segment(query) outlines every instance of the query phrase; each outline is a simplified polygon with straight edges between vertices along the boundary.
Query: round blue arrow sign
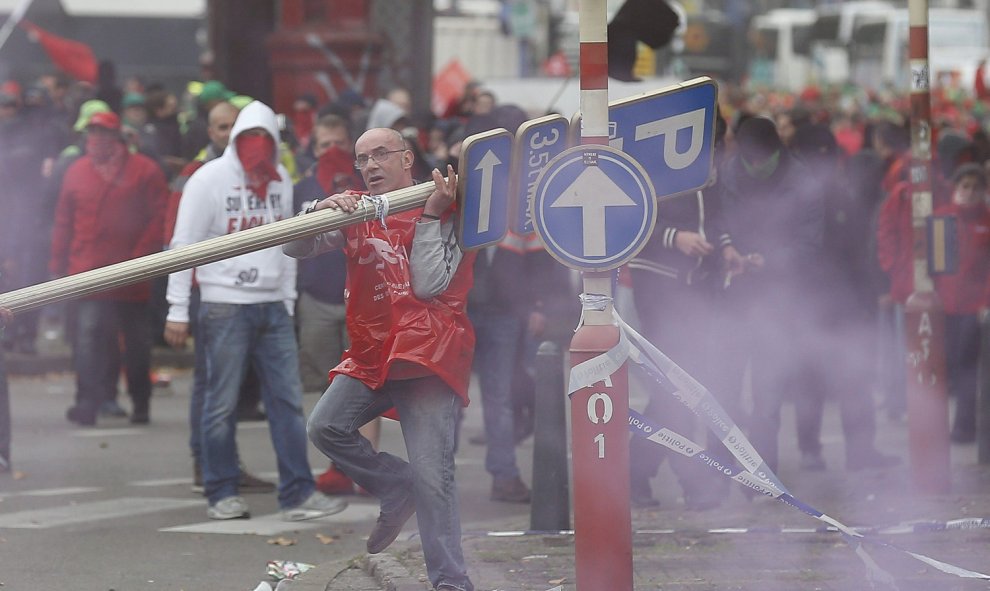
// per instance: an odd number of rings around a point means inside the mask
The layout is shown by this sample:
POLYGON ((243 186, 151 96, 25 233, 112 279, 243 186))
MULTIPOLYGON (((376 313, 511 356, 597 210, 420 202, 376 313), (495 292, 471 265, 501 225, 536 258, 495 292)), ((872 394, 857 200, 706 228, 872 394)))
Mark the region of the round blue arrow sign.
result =
POLYGON ((611 147, 600 145, 583 145, 566 150, 551 161, 539 176, 532 205, 532 216, 535 229, 550 254, 569 267, 585 271, 603 271, 617 268, 632 259, 649 240, 656 221, 656 208, 654 188, 645 170, 628 155, 611 147))

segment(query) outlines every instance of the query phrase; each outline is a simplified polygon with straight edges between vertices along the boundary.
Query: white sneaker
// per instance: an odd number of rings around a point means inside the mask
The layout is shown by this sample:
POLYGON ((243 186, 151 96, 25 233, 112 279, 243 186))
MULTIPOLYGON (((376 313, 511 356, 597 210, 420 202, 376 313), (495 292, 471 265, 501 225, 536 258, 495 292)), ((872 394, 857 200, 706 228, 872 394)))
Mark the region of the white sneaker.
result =
POLYGON ((332 515, 343 511, 348 505, 346 501, 340 498, 334 497, 329 497, 318 491, 314 491, 305 501, 298 506, 283 510, 282 515, 284 521, 302 521, 332 515))
POLYGON ((210 519, 218 520, 241 519, 248 519, 250 515, 247 504, 241 496, 230 496, 222 499, 216 503, 208 507, 207 514, 210 519))

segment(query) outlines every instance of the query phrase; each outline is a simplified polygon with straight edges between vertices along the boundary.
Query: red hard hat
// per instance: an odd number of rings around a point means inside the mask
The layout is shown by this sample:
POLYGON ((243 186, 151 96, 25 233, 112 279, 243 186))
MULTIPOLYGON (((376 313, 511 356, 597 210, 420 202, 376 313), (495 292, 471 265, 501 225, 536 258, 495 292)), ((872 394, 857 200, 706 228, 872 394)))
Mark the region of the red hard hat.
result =
POLYGON ((120 131, 121 127, 121 121, 117 114, 110 112, 100 112, 92 115, 86 127, 98 126, 113 131, 120 131))

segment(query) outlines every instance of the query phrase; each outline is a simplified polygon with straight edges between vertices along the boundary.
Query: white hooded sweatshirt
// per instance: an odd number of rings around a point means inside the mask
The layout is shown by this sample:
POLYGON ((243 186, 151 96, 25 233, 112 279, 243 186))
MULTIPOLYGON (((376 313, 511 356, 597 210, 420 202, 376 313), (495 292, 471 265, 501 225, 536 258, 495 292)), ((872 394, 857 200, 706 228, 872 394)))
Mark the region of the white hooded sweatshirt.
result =
MULTIPOLYGON (((290 217, 293 213, 293 186, 288 171, 279 162, 276 148, 275 163, 281 179, 269 183, 265 199, 258 198, 246 187, 246 176, 236 152, 236 138, 244 131, 259 127, 265 129, 279 146, 280 137, 274 112, 266 104, 256 101, 244 107, 235 121, 228 146, 220 157, 205 164, 190 177, 184 187, 170 248, 174 249, 182 246, 290 217)), ((277 246, 196 267, 196 278, 199 283, 202 301, 215 303, 250 304, 283 301, 291 314, 296 294, 296 261, 282 253, 281 247, 277 246)), ((187 270, 169 275, 167 298, 170 305, 167 321, 189 322, 189 303, 193 271, 187 270)))

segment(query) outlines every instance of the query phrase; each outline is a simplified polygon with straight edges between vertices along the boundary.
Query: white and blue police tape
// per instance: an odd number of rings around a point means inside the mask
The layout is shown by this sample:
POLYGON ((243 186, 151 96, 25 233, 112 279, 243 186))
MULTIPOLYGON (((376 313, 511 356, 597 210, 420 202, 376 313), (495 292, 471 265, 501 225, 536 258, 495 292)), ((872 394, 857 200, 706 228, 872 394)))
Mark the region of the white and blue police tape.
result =
MULTIPOLYGON (((658 382, 666 393, 672 395, 702 419, 710 430, 718 435, 722 443, 745 469, 740 470, 713 457, 700 445, 668 429, 654 424, 634 411, 630 411, 630 428, 635 433, 696 460, 751 489, 779 500, 833 527, 854 550, 866 567, 869 581, 896 589, 893 577, 877 565, 861 545, 863 541, 900 551, 942 572, 960 577, 990 580, 990 575, 968 570, 899 548, 886 542, 870 538, 794 497, 765 462, 739 428, 707 389, 627 324, 613 311, 614 319, 620 330, 619 342, 611 349, 572 368, 568 386, 568 395, 605 380, 628 359, 633 361, 658 382)), ((584 307, 598 307, 602 298, 581 298, 584 307)))
MULTIPOLYGON (((636 411, 630 410, 630 431, 638 435, 701 463, 713 470, 756 491, 780 501, 830 525, 824 531, 840 532, 850 542, 861 559, 868 560, 872 568, 878 568, 860 547, 859 541, 893 549, 907 554, 943 572, 966 578, 990 579, 989 575, 965 569, 905 550, 882 540, 867 537, 867 534, 912 533, 919 531, 936 531, 932 522, 922 522, 911 525, 901 525, 894 528, 856 528, 847 526, 795 497, 791 493, 782 491, 767 481, 753 481, 754 476, 732 466, 727 466, 712 456, 703 448, 669 429, 651 421, 636 411)), ((990 521, 983 519, 971 519, 952 522, 942 522, 938 525, 945 529, 951 527, 955 529, 990 527, 990 521)), ((767 533, 765 528, 746 530, 710 530, 710 533, 767 533)))

